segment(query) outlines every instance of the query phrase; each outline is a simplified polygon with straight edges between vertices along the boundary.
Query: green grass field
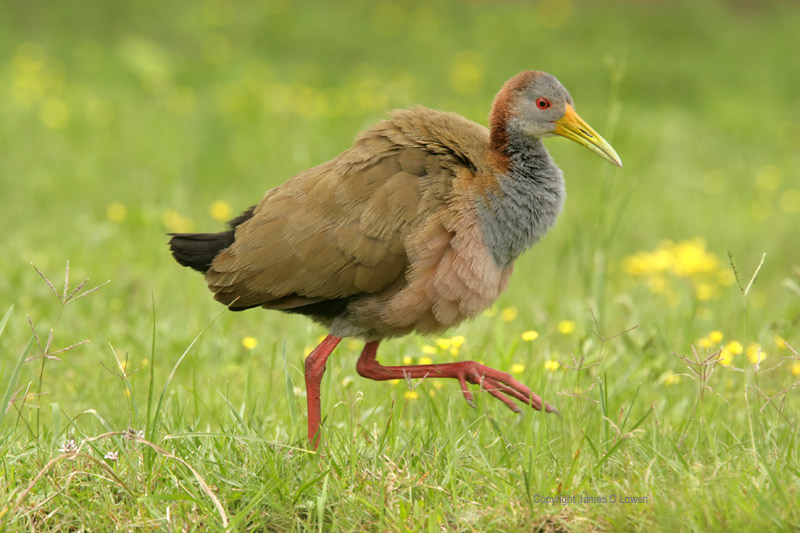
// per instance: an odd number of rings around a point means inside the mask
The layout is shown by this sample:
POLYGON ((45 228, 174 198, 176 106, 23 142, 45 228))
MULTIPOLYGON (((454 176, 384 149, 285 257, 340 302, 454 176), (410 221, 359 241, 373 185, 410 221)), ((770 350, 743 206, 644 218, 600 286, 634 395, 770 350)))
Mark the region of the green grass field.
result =
POLYGON ((0 4, 0 395, 0 530, 147 530, 394 531, 795 530, 800 527, 800 125, 800 75, 796 55, 800 8, 796 2, 601 2, 554 0, 535 2, 253 2, 61 2, 48 5, 14 0, 0 4), (562 138, 546 141, 567 179, 569 199, 555 230, 519 260, 509 289, 490 312, 438 338, 409 337, 382 343, 382 363, 475 360, 510 372, 557 405, 563 416, 515 415, 491 398, 476 393, 477 410, 466 405, 456 382, 371 382, 355 374, 360 343, 345 341, 330 360, 323 384, 324 443, 317 455, 307 448, 302 358, 326 331, 303 318, 258 310, 232 314, 213 301, 200 276, 175 264, 166 247, 167 231, 212 231, 293 174, 335 156, 388 110, 418 104, 456 112, 485 125, 493 94, 514 73, 530 68, 551 71, 570 90, 581 116, 613 144, 626 165, 621 171, 562 138))

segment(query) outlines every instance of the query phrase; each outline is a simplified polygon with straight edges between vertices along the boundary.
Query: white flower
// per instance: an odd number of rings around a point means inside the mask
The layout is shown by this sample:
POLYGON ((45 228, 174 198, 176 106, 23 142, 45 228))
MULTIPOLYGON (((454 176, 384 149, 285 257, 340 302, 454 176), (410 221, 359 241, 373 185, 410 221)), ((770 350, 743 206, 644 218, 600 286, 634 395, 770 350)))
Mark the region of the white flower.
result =
POLYGON ((59 449, 59 453, 75 453, 77 450, 77 445, 74 439, 68 438, 61 446, 59 449))

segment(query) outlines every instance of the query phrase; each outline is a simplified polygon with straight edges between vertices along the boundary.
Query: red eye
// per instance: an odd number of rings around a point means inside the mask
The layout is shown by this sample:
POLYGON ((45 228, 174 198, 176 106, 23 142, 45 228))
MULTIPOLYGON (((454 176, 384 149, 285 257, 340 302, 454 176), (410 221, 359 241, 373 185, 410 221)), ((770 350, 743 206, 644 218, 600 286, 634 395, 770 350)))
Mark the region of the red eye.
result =
POLYGON ((544 98, 538 98, 536 101, 536 106, 540 109, 547 109, 551 106, 550 101, 544 98))

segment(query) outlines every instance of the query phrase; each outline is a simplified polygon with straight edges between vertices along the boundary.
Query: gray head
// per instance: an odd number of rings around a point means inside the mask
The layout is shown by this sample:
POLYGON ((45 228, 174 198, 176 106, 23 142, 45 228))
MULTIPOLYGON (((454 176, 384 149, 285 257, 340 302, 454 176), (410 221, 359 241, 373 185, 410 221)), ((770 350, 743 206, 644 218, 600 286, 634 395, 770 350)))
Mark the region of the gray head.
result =
POLYGON ((561 135, 579 143, 615 165, 622 166, 619 157, 611 146, 575 113, 573 101, 569 93, 557 79, 551 75, 540 71, 523 71, 507 81, 495 98, 490 117, 492 149, 502 152, 508 151, 509 139, 519 135, 535 140, 554 135, 561 135))

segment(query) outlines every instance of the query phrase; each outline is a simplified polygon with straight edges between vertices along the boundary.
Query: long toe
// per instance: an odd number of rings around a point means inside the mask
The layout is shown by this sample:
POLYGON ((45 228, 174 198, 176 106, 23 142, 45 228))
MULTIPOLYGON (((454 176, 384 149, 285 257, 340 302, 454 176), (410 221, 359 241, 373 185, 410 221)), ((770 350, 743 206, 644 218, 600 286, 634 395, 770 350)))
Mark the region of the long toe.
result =
POLYGON ((548 413, 553 413, 559 416, 561 416, 560 412, 553 406, 545 401, 545 411, 548 413))
POLYGON ((473 408, 477 408, 473 400, 473 396, 472 392, 468 389, 466 381, 463 375, 459 375, 458 378, 461 389, 465 399, 468 404, 473 408))
POLYGON ((479 386, 501 401, 514 412, 521 412, 517 404, 512 401, 509 396, 537 410, 542 410, 543 406, 546 412, 558 412, 553 406, 543 400, 527 386, 513 378, 510 374, 473 362, 465 373, 468 381, 479 386))

